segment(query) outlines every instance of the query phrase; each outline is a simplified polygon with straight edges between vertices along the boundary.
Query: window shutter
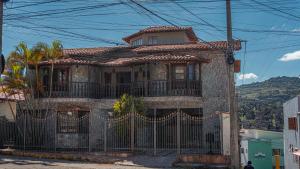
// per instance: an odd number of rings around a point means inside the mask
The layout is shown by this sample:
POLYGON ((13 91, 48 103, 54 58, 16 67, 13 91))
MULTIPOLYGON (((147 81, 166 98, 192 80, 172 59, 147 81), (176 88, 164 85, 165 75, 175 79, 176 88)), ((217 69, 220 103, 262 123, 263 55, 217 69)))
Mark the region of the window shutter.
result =
POLYGON ((298 130, 297 119, 296 117, 290 117, 292 118, 288 118, 288 126, 289 130, 298 130))

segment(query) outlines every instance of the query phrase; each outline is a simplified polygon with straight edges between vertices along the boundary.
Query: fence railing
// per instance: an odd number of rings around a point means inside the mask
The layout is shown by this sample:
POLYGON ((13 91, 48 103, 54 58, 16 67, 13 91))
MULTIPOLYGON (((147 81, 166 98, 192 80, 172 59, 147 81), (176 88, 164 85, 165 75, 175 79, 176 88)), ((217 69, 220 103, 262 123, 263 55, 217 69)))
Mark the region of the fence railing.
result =
POLYGON ((143 97, 166 96, 201 96, 201 85, 200 81, 192 80, 174 80, 170 81, 164 80, 158 80, 154 81, 146 81, 129 83, 109 84, 103 84, 83 82, 72 82, 60 84, 55 82, 52 86, 52 90, 49 86, 45 86, 43 91, 37 96, 41 97, 59 97, 82 98, 94 98, 98 99, 103 98, 118 98, 125 93, 131 95, 139 97, 143 97))
POLYGON ((67 150, 92 152, 104 151, 142 151, 155 153, 166 150, 181 153, 214 154, 222 154, 222 133, 217 115, 209 118, 192 116, 182 112, 175 112, 163 117, 147 117, 138 113, 129 113, 123 116, 113 118, 103 117, 95 113, 88 113, 83 116, 79 116, 75 114, 70 114, 66 112, 65 114, 59 113, 54 113, 45 117, 35 115, 27 113, 18 114, 16 121, 12 122, 0 118, 0 148, 7 147, 23 150, 61 151, 69 151, 67 150))

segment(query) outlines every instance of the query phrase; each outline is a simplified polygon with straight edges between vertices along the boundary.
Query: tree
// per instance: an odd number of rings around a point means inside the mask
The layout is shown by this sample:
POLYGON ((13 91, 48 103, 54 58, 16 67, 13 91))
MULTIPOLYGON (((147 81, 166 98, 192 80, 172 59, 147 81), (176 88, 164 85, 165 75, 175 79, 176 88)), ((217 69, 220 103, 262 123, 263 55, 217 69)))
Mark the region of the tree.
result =
POLYGON ((61 43, 62 42, 55 40, 57 41, 53 41, 51 46, 52 47, 48 48, 48 55, 47 57, 50 62, 51 60, 51 64, 50 81, 50 90, 49 97, 51 97, 52 92, 53 88, 52 90, 53 77, 54 65, 55 60, 59 59, 63 57, 63 47, 61 43))
POLYGON ((10 53, 10 54, 7 60, 7 66, 5 72, 3 73, 5 77, 3 81, 6 87, 5 86, 5 91, 9 94, 14 94, 15 89, 16 90, 23 90, 27 87, 26 76, 24 73, 25 72, 27 73, 26 69, 28 69, 28 62, 30 59, 31 55, 31 51, 24 42, 20 42, 16 47, 14 51, 10 53))
POLYGON ((114 116, 115 117, 120 117, 127 114, 131 112, 135 112, 139 113, 144 114, 145 110, 144 103, 142 99, 131 96, 127 94, 123 94, 120 99, 115 102, 113 106, 114 116))
MULTIPOLYGON (((14 82, 13 77, 8 76, 13 72, 15 77, 17 72, 11 70, 18 68, 18 73, 19 73, 18 77, 23 77, 23 87, 28 86, 33 90, 31 91, 36 91, 38 95, 43 91, 43 85, 40 77, 39 62, 47 60, 52 63, 51 67, 50 78, 50 86, 52 86, 53 73, 54 65, 55 60, 63 57, 63 47, 60 41, 54 40, 50 46, 45 43, 39 42, 31 48, 31 49, 27 47, 26 43, 22 42, 19 43, 13 52, 11 52, 8 58, 6 73, 8 81, 14 82), (35 85, 33 85, 29 76, 29 70, 32 65, 35 71, 35 85)), ((17 84, 13 84, 10 88, 16 87, 17 84)), ((50 94, 52 89, 50 88, 50 94)))
MULTIPOLYGON (((60 41, 53 41, 50 48, 48 44, 40 42, 35 45, 31 48, 28 48, 25 42, 21 42, 16 46, 15 50, 11 52, 7 60, 7 64, 6 69, 4 73, 5 78, 3 79, 3 83, 5 86, 4 92, 8 95, 14 95, 16 91, 20 93, 21 91, 24 95, 27 106, 37 110, 39 105, 35 106, 30 106, 27 104, 32 104, 37 102, 33 102, 25 98, 38 97, 42 93, 44 88, 42 81, 40 77, 40 69, 39 65, 41 61, 51 60, 52 64, 51 69, 51 73, 50 77, 51 83, 50 85, 52 86, 52 77, 54 66, 53 62, 57 59, 63 57, 63 50, 62 45, 60 41), (34 68, 34 72, 33 75, 35 79, 31 78, 29 70, 34 68)), ((52 88, 50 88, 51 93, 52 88)))

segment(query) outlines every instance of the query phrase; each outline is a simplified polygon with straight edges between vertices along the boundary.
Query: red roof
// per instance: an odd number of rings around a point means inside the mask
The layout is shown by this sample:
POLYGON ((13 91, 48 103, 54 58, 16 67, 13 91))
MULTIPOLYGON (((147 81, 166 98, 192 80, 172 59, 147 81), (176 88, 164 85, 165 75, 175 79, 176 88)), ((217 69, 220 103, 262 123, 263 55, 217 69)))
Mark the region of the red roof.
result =
MULTIPOLYGON (((88 48, 80 48, 68 49, 64 49, 64 55, 78 57, 95 56, 99 56, 104 54, 108 54, 111 52, 116 51, 116 49, 127 49, 127 50, 135 53, 154 52, 163 51, 184 50, 189 50, 193 49, 198 50, 225 50, 227 47, 227 41, 213 41, 211 42, 199 42, 195 44, 181 44, 167 45, 163 45, 139 46, 134 48, 132 47, 123 46, 115 47, 108 47, 88 48)), ((241 42, 237 40, 234 44, 234 50, 240 50, 241 48, 241 42)))
POLYGON ((0 94, 0 100, 13 101, 20 101, 25 99, 24 96, 23 92, 18 90, 14 90, 14 92, 12 93, 5 92, 6 88, 5 84, 4 86, 3 84, 1 87, 0 85, 1 90, 5 90, 3 91, 1 91, 0 94))
POLYGON ((200 58, 196 56, 190 55, 180 55, 166 54, 164 55, 149 55, 141 57, 123 58, 116 59, 108 62, 103 63, 103 65, 115 66, 120 65, 132 64, 141 63, 148 63, 159 62, 164 61, 181 63, 191 61, 206 62, 207 64, 210 60, 208 59, 200 58))
MULTIPOLYGON (((227 49, 227 41, 215 41, 213 42, 199 42, 195 44, 182 44, 168 45, 164 45, 146 46, 141 46, 134 49, 133 50, 137 52, 157 52, 168 51, 172 51, 177 50, 175 51, 182 50, 223 50, 227 49)), ((234 46, 234 50, 239 50, 241 49, 241 45, 240 41, 235 41, 234 46)))
POLYGON ((46 61, 42 61, 38 64, 40 65, 44 65, 53 64, 51 63, 56 64, 90 64, 88 65, 94 64, 98 64, 94 61, 91 61, 79 59, 73 58, 61 58, 63 59, 58 59, 53 61, 51 60, 46 61))
POLYGON ((123 38, 123 40, 129 43, 132 38, 139 36, 145 33, 152 33, 169 32, 178 32, 182 31, 186 32, 187 35, 190 40, 190 41, 195 42, 199 41, 192 28, 193 27, 186 27, 168 26, 153 26, 140 30, 140 31, 133 34, 129 36, 123 38))
POLYGON ((94 48, 80 48, 68 49, 64 49, 64 54, 67 55, 76 55, 80 56, 80 55, 84 56, 89 55, 93 55, 100 54, 106 51, 107 51, 113 47, 96 47, 94 48))
MULTIPOLYGON (((66 58, 55 60, 53 63, 56 64, 84 64, 95 65, 110 66, 114 66, 127 65, 139 63, 147 63, 163 61, 175 62, 179 63, 191 61, 205 62, 208 63, 209 59, 200 58, 196 56, 190 55, 180 55, 167 54, 163 55, 149 55, 141 57, 120 58, 109 60, 111 61, 105 61, 101 62, 84 60, 84 58, 80 59, 76 58, 66 58)), ((39 65, 45 65, 52 64, 52 62, 53 61, 44 61, 39 63, 41 64, 39 65)))

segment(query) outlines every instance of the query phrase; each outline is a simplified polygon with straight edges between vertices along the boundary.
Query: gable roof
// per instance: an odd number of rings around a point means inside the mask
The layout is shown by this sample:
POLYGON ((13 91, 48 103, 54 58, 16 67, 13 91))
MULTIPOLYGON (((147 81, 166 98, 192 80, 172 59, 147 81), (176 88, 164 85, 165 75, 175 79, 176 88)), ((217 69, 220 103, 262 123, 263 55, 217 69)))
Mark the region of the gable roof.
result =
MULTIPOLYGON (((120 66, 136 64, 147 63, 153 63, 157 62, 166 61, 176 63, 184 63, 190 61, 195 61, 208 63, 210 61, 209 59, 201 58, 196 56, 185 54, 180 54, 176 55, 170 54, 159 54, 157 55, 149 55, 138 57, 126 57, 113 59, 105 61, 87 60, 84 58, 64 58, 53 61, 53 64, 64 64, 62 65, 71 64, 92 65, 113 66, 120 66)), ((43 61, 38 65, 45 65, 52 64, 52 61, 43 61)))
POLYGON ((128 43, 129 43, 131 39, 146 33, 153 33, 170 32, 179 32, 184 31, 191 42, 197 42, 198 40, 198 39, 192 28, 193 27, 186 27, 168 26, 153 26, 146 28, 139 31, 133 34, 123 38, 124 41, 128 43))
POLYGON ((24 93, 22 91, 18 90, 14 90, 13 93, 9 93, 6 91, 5 91, 7 86, 5 85, 1 85, 0 87, 2 91, 0 91, 0 100, 9 101, 20 101, 25 99, 24 97, 24 93))
MULTIPOLYGON (((169 51, 196 50, 206 51, 211 50, 226 50, 227 48, 227 41, 214 41, 212 42, 200 42, 193 44, 183 44, 165 45, 160 45, 144 46, 140 46, 136 48, 133 49, 134 51, 139 53, 144 52, 158 52, 169 51)), ((239 41, 235 41, 234 44, 234 50, 240 50, 241 48, 241 42, 239 41)))
MULTIPOLYGON (((195 44, 162 45, 142 46, 134 47, 126 46, 110 47, 86 48, 64 49, 64 58, 56 60, 52 63, 57 64, 81 64, 111 66, 116 66, 132 64, 149 62, 168 61, 172 62, 187 61, 194 61, 209 62, 209 60, 195 56, 192 56, 188 54, 191 50, 204 51, 224 51, 227 47, 227 41, 214 41, 206 43, 202 42, 199 42, 195 44), (178 53, 174 54, 174 52, 184 52, 182 53, 178 53)), ((241 41, 235 41, 234 46, 235 51, 241 49, 241 41)), ((52 64, 51 60, 47 61, 43 61, 38 65, 45 65, 52 64)))
MULTIPOLYGON (((117 55, 135 55, 135 56, 142 53, 163 52, 174 51, 181 51, 198 50, 202 51, 215 50, 225 50, 227 47, 227 41, 213 41, 211 42, 199 42, 195 44, 184 44, 162 45, 151 45, 134 47, 124 46, 112 47, 80 48, 68 49, 64 49, 64 54, 65 56, 76 57, 104 57, 104 56, 111 58, 112 55, 116 56, 117 55)), ((241 43, 238 39, 234 43, 234 50, 236 51, 241 49, 241 43)))

